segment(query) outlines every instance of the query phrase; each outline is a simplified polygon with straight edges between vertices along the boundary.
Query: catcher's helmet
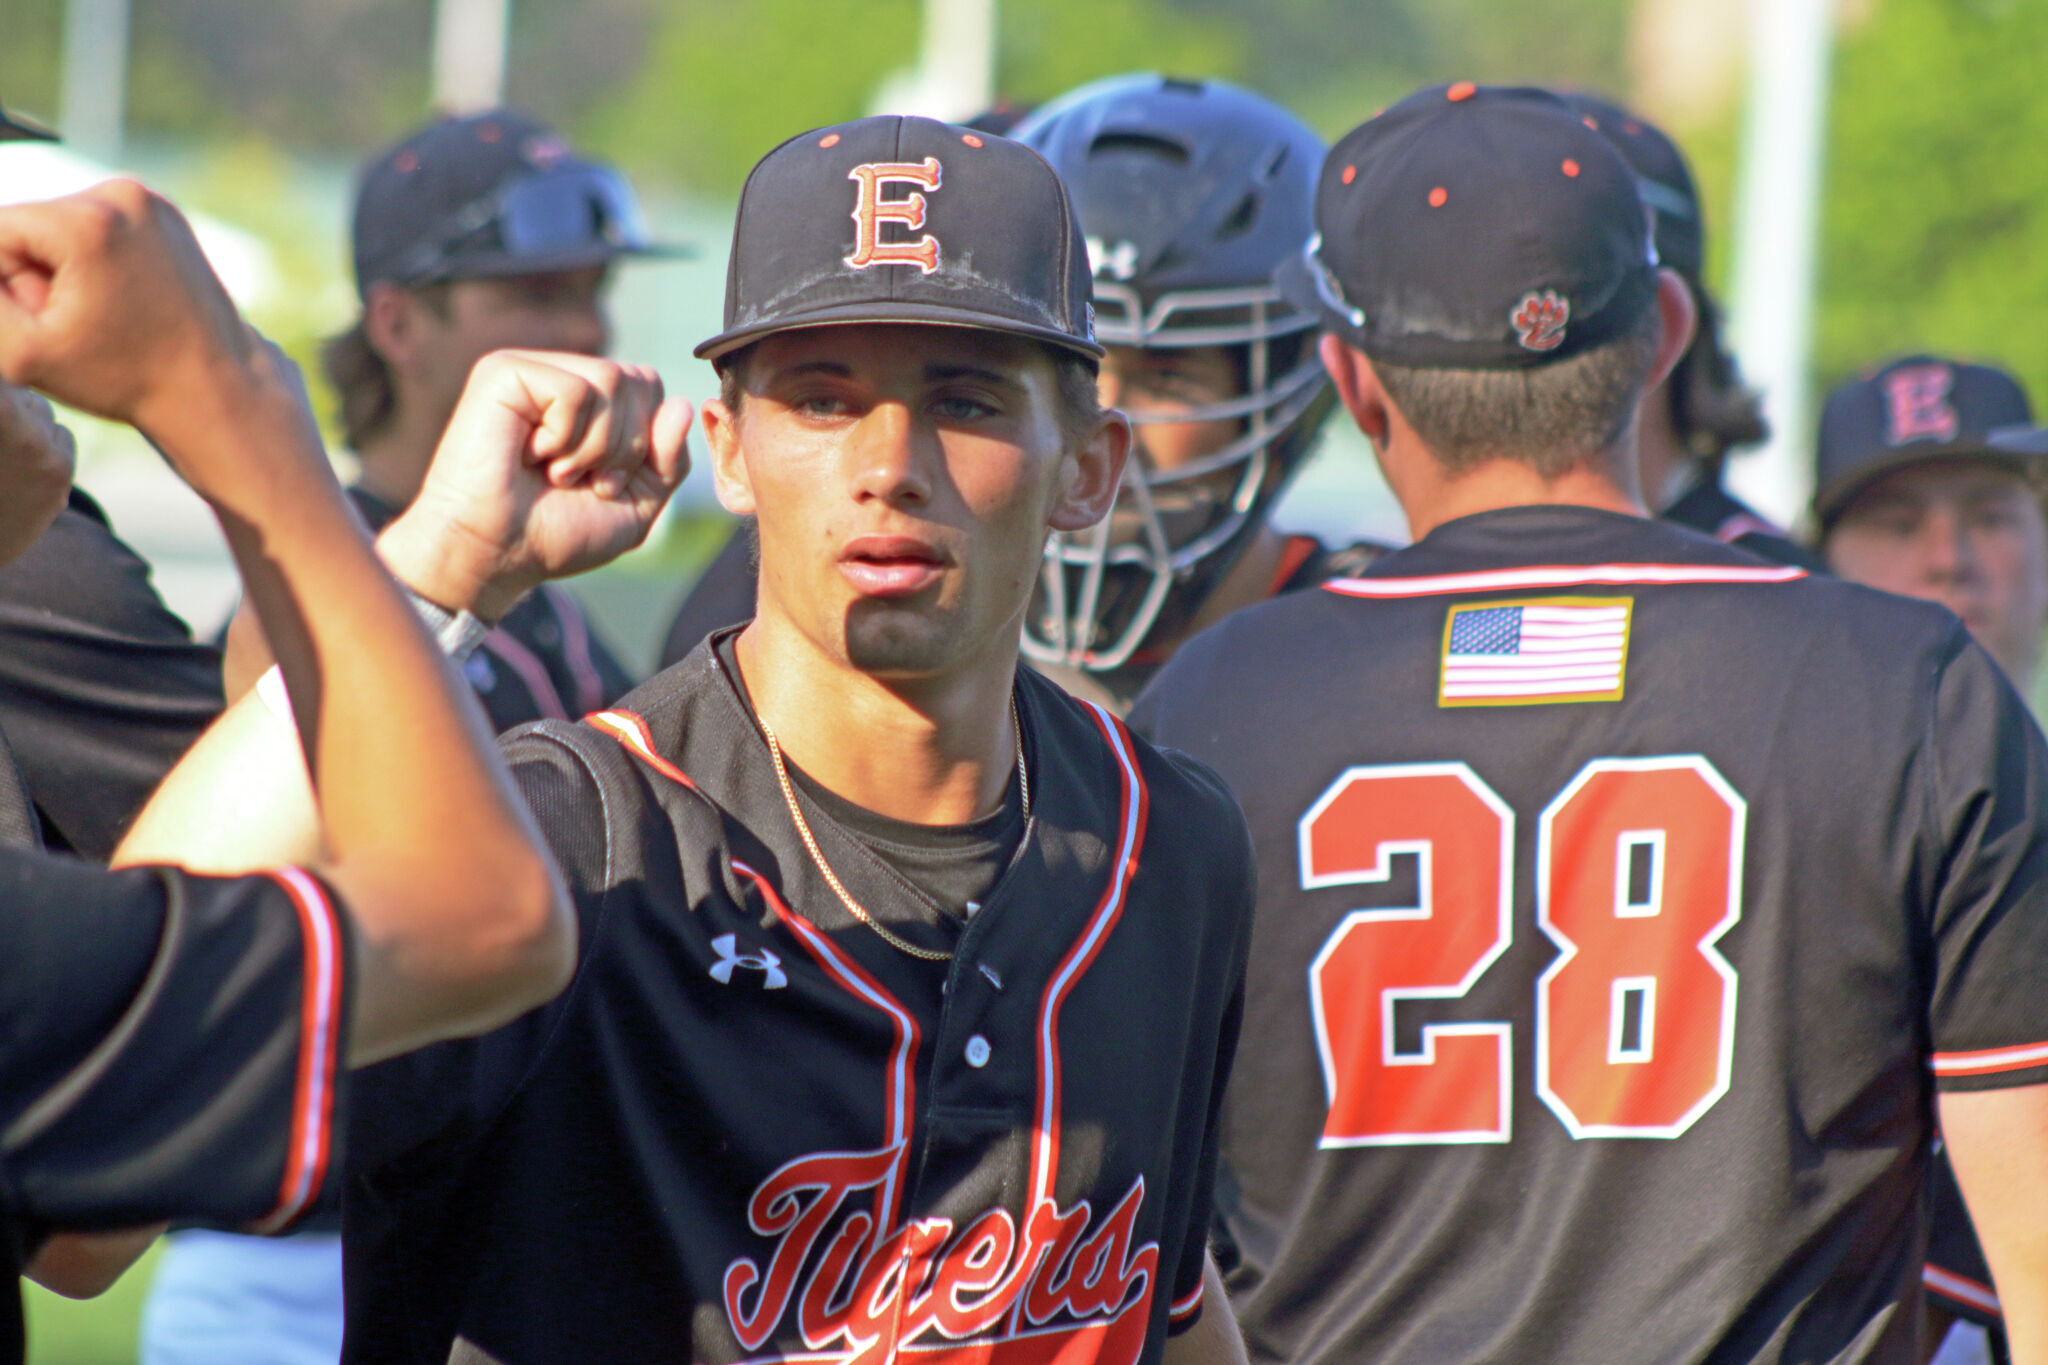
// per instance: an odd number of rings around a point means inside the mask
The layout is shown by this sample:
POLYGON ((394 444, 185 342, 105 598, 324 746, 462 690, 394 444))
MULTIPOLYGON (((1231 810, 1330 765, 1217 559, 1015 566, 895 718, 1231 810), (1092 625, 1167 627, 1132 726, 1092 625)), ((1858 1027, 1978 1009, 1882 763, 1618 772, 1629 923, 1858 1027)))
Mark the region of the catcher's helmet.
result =
POLYGON ((1315 350, 1317 318, 1288 304, 1269 284, 1276 265, 1300 252, 1312 231, 1312 197, 1325 148, 1313 132, 1277 104, 1229 84, 1128 75, 1091 83, 1040 108, 1011 133, 1046 157, 1065 180, 1091 254, 1098 339, 1108 347, 1229 347, 1240 382, 1237 397, 1166 415, 1133 414, 1134 423, 1235 421, 1242 431, 1225 446, 1179 468, 1160 471, 1133 459, 1113 515, 1091 531, 1053 535, 1024 635, 1024 651, 1035 660, 1106 671, 1130 661, 1148 637, 1165 638, 1183 626, 1244 549, 1303 458, 1333 399, 1315 350))

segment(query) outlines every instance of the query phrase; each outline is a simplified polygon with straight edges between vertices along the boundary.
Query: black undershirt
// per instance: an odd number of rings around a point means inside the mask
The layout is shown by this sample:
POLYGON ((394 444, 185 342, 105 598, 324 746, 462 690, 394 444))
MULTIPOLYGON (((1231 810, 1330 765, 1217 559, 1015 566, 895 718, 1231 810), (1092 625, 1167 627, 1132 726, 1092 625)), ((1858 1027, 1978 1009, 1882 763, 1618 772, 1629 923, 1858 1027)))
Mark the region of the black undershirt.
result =
MULTIPOLYGON (((961 825, 929 825, 897 820, 868 810, 830 791, 785 758, 791 781, 813 807, 878 856, 943 913, 956 919, 971 918, 1007 867, 1021 841, 1025 825, 1017 772, 1013 771, 1001 805, 993 814, 961 825)), ((738 629, 713 637, 712 644, 720 662, 750 712, 755 709, 733 649, 738 629)))

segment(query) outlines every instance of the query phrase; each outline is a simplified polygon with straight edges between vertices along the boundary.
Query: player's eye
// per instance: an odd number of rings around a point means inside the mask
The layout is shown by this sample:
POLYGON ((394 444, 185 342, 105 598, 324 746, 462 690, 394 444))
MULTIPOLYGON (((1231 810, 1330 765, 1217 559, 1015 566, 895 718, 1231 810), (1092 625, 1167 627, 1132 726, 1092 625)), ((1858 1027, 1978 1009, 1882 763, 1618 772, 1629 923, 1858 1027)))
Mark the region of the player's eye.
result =
POLYGON ((979 396, 965 393, 937 394, 930 403, 930 410, 934 416, 953 421, 976 421, 997 415, 999 411, 994 404, 979 396))
POLYGON ((840 395, 822 392, 813 392, 798 395, 789 400, 788 405, 792 411, 804 416, 822 418, 842 416, 851 411, 851 405, 840 395))

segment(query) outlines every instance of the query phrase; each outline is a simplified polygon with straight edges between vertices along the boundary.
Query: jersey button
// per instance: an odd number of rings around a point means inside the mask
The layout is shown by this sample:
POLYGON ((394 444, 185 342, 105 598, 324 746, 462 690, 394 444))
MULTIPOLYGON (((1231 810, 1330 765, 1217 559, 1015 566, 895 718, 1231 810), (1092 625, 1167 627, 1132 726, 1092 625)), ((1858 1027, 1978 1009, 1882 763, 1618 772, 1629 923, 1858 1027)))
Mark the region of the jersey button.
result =
POLYGON ((970 1066, 978 1069, 984 1067, 989 1060, 992 1052, 991 1045, 985 1037, 977 1034, 970 1038, 965 1047, 965 1058, 970 1066))

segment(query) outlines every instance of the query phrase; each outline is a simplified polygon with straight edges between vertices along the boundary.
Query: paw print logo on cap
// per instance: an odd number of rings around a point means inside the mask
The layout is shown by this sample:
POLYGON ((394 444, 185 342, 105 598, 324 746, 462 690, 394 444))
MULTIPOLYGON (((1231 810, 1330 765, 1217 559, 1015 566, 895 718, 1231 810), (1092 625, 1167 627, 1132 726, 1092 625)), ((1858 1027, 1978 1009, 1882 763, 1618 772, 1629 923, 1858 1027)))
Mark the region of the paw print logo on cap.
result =
POLYGON ((1569 302, 1550 289, 1539 294, 1531 290, 1522 297, 1510 318, 1521 346, 1530 351, 1541 352, 1553 350, 1563 343, 1570 314, 1569 302))

